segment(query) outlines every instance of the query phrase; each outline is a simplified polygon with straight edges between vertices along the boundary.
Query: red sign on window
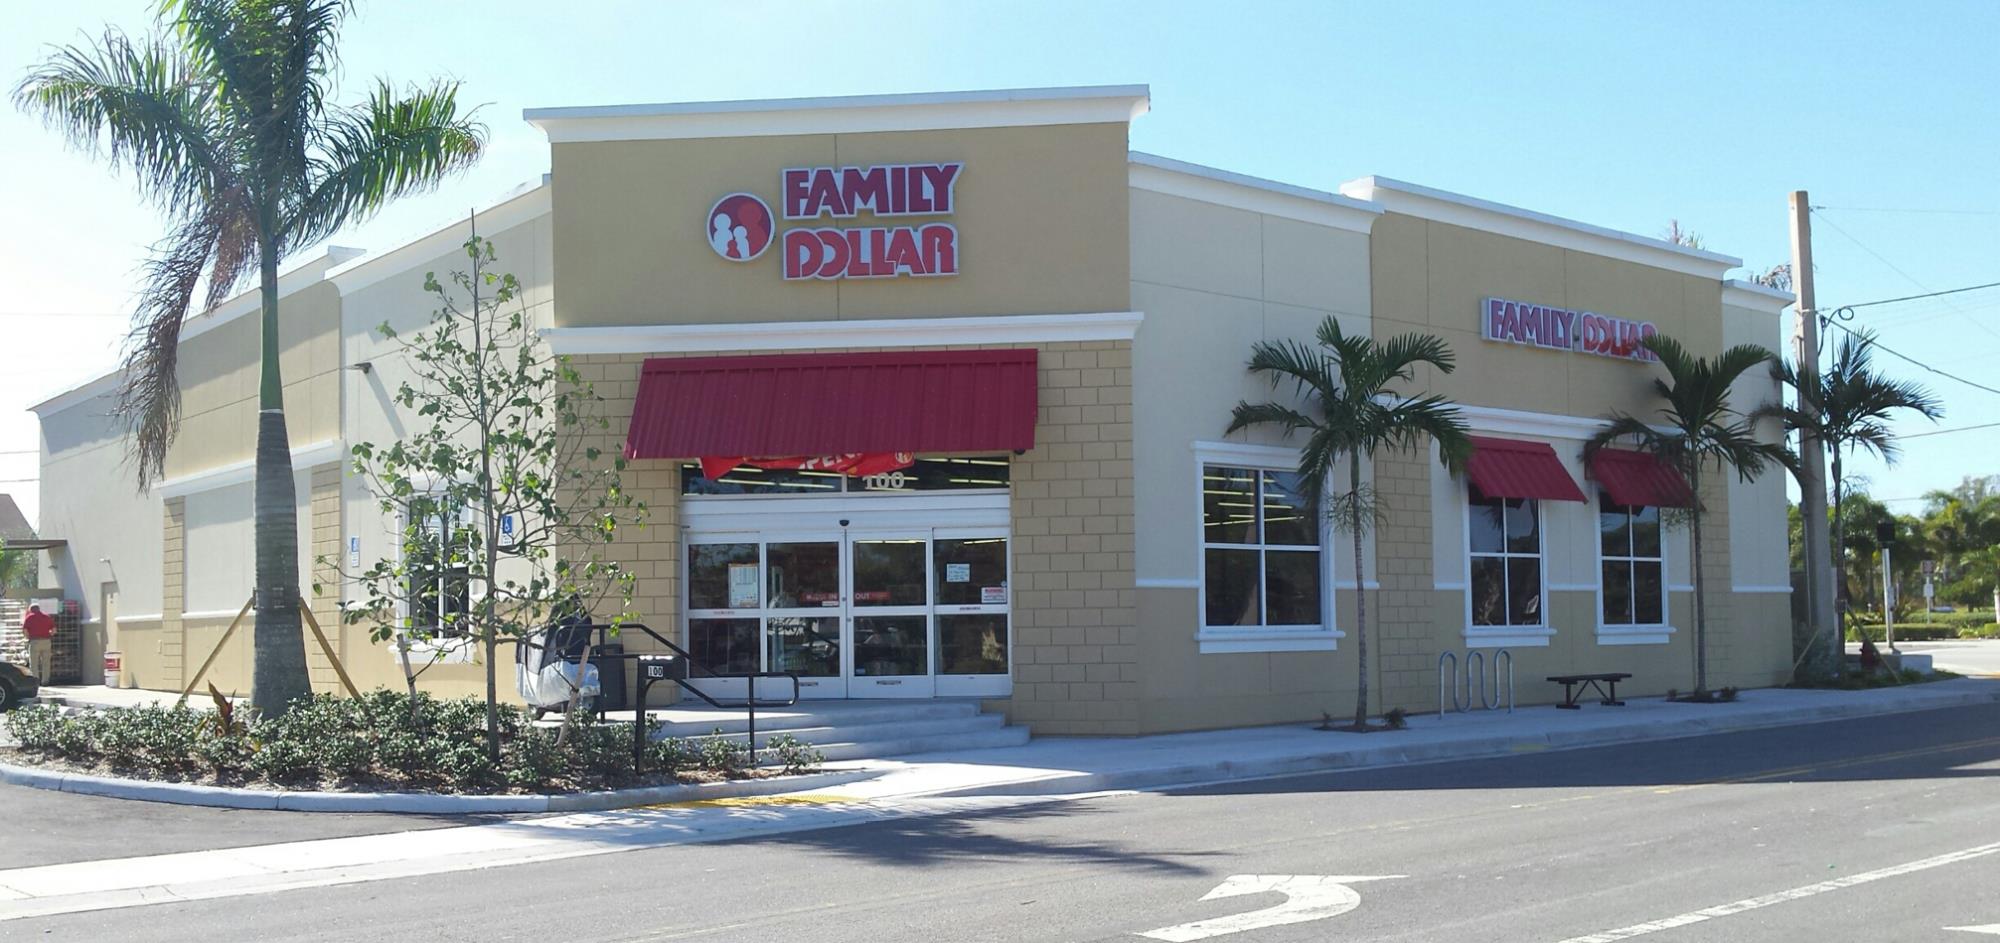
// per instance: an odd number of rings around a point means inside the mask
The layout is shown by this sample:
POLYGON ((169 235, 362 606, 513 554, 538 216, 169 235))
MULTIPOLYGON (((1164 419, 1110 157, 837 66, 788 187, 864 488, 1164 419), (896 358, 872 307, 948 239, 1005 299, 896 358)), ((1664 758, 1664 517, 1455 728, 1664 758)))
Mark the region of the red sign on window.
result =
POLYGON ((846 453, 833 455, 760 458, 732 457, 703 457, 699 460, 703 476, 712 480, 720 478, 734 468, 744 465, 767 469, 802 470, 835 472, 855 476, 867 476, 899 470, 914 464, 914 453, 893 452, 889 453, 846 453))

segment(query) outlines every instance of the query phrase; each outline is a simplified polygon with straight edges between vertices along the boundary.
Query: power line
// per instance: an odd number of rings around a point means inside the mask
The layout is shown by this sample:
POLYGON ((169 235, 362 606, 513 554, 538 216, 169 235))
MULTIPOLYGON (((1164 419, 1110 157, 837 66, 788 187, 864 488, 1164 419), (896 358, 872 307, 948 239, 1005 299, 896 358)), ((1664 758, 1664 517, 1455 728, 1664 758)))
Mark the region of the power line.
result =
POLYGON ((1814 211, 1831 209, 1846 212, 1862 212, 1885 213, 1959 215, 1992 216, 2000 216, 2000 210, 1951 208, 1878 207, 1839 206, 1818 204, 1810 207, 1814 211))
POLYGON ((1917 438, 2000 427, 2000 422, 1990 422, 1975 425, 1900 435, 1896 438, 1901 439, 1917 438))
MULTIPOLYGON (((1899 303, 2000 287, 2000 282, 1983 284, 1927 293, 1839 306, 1849 309, 1899 303)), ((1960 309, 1953 308, 1954 313, 1960 309)))
MULTIPOLYGON (((1865 244, 1823 213, 1815 214, 1842 236, 1920 289, 1933 296, 1948 294, 1951 292, 1936 292, 1917 278, 1865 244)), ((1977 319, 1967 318, 1969 322, 1984 332, 2000 339, 2000 332, 1977 319)), ((1956 305, 1946 302, 1946 306, 1956 309, 1956 305)))
MULTIPOLYGON (((2000 395, 1999 389, 1972 381, 1932 366, 1884 345, 1877 339, 1871 339, 1873 348, 1889 354, 1927 371, 1984 391, 2000 395)), ((1858 338, 1863 336, 1860 333, 1831 318, 1822 318, 1822 323, 1839 329, 1858 338)))

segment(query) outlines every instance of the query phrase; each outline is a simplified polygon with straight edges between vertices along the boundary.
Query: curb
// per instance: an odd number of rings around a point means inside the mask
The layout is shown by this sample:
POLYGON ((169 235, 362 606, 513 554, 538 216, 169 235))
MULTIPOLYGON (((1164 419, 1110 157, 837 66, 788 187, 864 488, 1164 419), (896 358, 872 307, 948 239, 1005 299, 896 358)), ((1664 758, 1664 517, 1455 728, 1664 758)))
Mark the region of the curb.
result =
POLYGON ((661 786, 574 794, 473 796, 424 793, 292 792, 147 781, 49 770, 0 763, 0 782, 46 790, 121 799, 218 808, 310 812, 478 815, 597 811, 670 803, 770 795, 851 783, 880 774, 869 769, 835 769, 792 777, 661 786))
POLYGON ((1111 791, 1189 787, 1326 772, 1512 756, 1522 754, 1666 740, 1939 709, 2000 703, 2000 684, 1989 690, 1951 690, 1927 692, 1919 698, 1873 703, 1849 701, 1783 709, 1748 715, 1692 717, 1520 736, 1361 747, 1251 761, 1221 760, 1118 772, 1057 774, 968 787, 936 794, 949 797, 1006 796, 1044 796, 1111 791))

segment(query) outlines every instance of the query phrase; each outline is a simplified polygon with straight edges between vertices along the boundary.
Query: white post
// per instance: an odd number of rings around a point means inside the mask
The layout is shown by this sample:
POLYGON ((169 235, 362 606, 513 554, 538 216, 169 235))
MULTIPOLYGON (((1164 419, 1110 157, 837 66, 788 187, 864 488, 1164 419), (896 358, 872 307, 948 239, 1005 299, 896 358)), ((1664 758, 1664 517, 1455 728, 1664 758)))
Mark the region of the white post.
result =
POLYGON ((1895 651, 1893 606, 1894 602, 1891 554, 1891 546, 1885 542, 1882 548, 1882 567, 1885 639, 1889 651, 1895 651))

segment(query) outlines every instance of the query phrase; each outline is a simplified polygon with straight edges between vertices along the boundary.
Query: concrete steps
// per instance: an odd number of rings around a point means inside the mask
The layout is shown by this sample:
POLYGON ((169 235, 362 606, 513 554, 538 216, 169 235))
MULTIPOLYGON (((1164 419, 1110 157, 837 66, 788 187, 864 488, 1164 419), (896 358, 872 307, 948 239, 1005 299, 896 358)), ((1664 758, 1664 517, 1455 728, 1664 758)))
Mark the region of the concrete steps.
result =
MULTIPOLYGON (((870 759, 930 752, 1015 746, 1029 742, 1028 728, 1007 726, 1002 715, 982 713, 974 701, 927 700, 903 702, 804 702, 792 708, 757 712, 757 732, 760 749, 775 735, 791 735, 819 750, 827 761, 870 759)), ((720 735, 740 739, 747 733, 748 720, 743 710, 681 709, 651 712, 656 719, 653 737, 699 740, 720 735)))

